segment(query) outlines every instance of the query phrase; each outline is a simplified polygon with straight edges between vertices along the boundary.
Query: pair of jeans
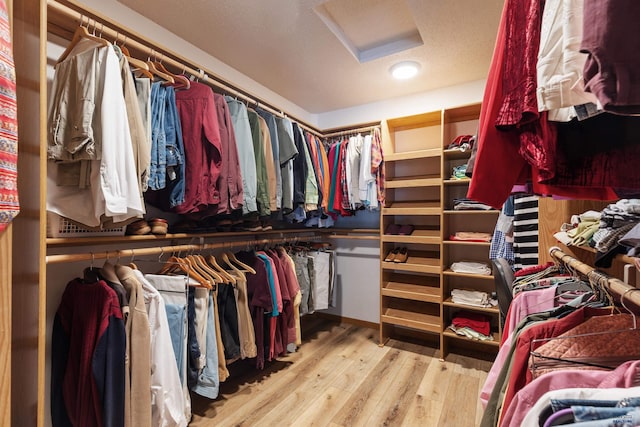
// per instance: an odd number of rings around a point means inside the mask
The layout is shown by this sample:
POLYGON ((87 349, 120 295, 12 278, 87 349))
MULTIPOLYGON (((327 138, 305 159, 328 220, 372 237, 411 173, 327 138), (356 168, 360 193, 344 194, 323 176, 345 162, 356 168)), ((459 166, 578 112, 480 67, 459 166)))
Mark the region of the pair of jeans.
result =
POLYGON ((165 100, 166 92, 160 82, 153 82, 151 88, 151 114, 152 142, 150 168, 148 186, 150 190, 162 190, 166 185, 166 139, 164 122, 165 120, 165 100))
POLYGON ((218 354, 217 348, 215 322, 215 315, 213 297, 211 292, 209 292, 208 299, 207 321, 206 328, 206 362, 197 379, 197 383, 192 390, 199 395, 213 399, 217 398, 219 391, 218 354))
POLYGON ((176 105, 175 90, 172 86, 164 88, 166 92, 165 99, 165 122, 166 162, 166 176, 169 181, 166 185, 169 187, 169 203, 170 209, 183 203, 185 199, 185 161, 184 146, 181 123, 178 114, 176 105))

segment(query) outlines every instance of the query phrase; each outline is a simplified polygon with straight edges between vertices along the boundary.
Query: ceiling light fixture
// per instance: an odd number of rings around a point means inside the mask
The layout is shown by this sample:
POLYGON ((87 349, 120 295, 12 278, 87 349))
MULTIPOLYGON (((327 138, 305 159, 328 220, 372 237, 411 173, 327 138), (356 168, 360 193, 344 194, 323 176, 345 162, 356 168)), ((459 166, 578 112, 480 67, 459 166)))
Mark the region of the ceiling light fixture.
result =
POLYGON ((394 64, 390 69, 390 72, 395 79, 402 80, 409 79, 417 75, 420 68, 420 63, 413 61, 405 61, 394 64))

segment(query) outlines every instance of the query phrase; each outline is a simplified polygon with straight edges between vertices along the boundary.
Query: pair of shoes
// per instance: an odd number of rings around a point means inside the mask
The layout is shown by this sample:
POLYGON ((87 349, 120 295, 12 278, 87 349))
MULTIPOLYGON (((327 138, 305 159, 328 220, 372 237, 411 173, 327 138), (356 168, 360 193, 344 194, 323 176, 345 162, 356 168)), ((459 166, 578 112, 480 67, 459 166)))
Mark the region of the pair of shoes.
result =
POLYGON ((167 234, 168 228, 168 224, 167 220, 160 218, 154 218, 149 221, 149 225, 151 229, 151 233, 154 234, 159 235, 163 235, 167 234))
POLYGON ((414 230, 414 225, 409 225, 391 224, 385 229, 385 234, 390 235, 411 235, 414 230))
POLYGON ((145 219, 141 219, 126 225, 126 235, 145 235, 151 233, 151 228, 145 219))
POLYGON ((408 257, 408 249, 405 247, 398 247, 389 252, 389 254, 385 257, 384 261, 386 262, 403 263, 407 261, 408 257))

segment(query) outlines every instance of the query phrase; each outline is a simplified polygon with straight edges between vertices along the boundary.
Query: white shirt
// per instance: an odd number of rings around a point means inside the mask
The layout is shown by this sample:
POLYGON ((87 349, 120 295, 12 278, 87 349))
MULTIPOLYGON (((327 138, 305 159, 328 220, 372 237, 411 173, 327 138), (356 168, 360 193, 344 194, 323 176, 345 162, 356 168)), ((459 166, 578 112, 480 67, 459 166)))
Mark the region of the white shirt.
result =
POLYGON ((351 209, 356 209, 363 204, 362 203, 359 193, 360 184, 359 183, 361 156, 364 140, 361 135, 350 137, 346 152, 346 178, 348 190, 348 197, 351 209))
POLYGON ((154 426, 164 427, 175 426, 187 426, 188 421, 185 415, 185 399, 175 360, 175 356, 170 335, 164 300, 159 293, 148 281, 139 270, 133 270, 136 277, 142 284, 145 303, 148 315, 151 334, 151 382, 152 404, 152 422, 154 426))
POLYGON ((594 95, 584 91, 583 70, 587 55, 580 52, 583 29, 583 0, 547 0, 543 12, 540 44, 537 67, 537 78, 538 82, 537 95, 539 111, 549 111, 548 120, 566 122, 576 117, 573 107, 581 104, 598 102, 594 95))
POLYGON ((359 197, 364 204, 369 208, 373 205, 377 206, 377 194, 375 186, 375 177, 371 171, 371 159, 372 137, 371 135, 365 135, 361 152, 361 157, 359 175, 359 197))

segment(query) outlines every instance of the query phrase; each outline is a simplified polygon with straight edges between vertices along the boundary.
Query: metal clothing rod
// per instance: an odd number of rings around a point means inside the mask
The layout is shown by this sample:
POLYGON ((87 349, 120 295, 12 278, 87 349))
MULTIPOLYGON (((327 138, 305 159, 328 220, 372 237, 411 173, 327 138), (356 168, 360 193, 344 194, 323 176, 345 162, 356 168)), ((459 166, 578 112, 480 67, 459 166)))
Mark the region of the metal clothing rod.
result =
POLYGON ((626 304, 630 302, 637 307, 640 307, 640 289, 635 288, 614 277, 610 277, 591 266, 579 260, 564 252, 558 247, 554 246, 549 249, 549 254, 566 266, 589 277, 595 274, 606 277, 607 280, 601 282, 609 293, 619 297, 626 304))
POLYGON ((240 240, 207 244, 190 244, 141 248, 116 250, 93 253, 47 255, 45 263, 50 264, 84 261, 89 261, 98 259, 121 258, 162 254, 176 254, 182 252, 190 252, 215 249, 233 248, 241 246, 258 246, 267 244, 293 242, 310 241, 319 240, 322 236, 315 235, 313 236, 303 236, 271 238, 254 240, 240 240))
POLYGON ((348 135, 354 134, 371 131, 377 128, 380 128, 380 123, 376 123, 374 124, 368 125, 356 128, 343 128, 338 130, 334 129, 329 130, 322 135, 326 138, 337 136, 348 135))
POLYGON ((304 129, 321 138, 325 136, 319 130, 284 112, 274 107, 268 103, 234 87, 211 71, 200 65, 195 64, 163 47, 151 42, 133 31, 123 27, 105 18, 87 10, 81 5, 74 3, 72 4, 83 12, 75 10, 54 0, 47 0, 48 10, 54 12, 74 21, 76 25, 81 25, 83 17, 90 17, 95 22, 90 25, 96 27, 96 31, 100 36, 104 35, 140 54, 155 59, 172 68, 178 73, 189 73, 202 82, 224 92, 228 95, 240 98, 247 102, 252 107, 259 107, 281 117, 288 117, 304 129))

